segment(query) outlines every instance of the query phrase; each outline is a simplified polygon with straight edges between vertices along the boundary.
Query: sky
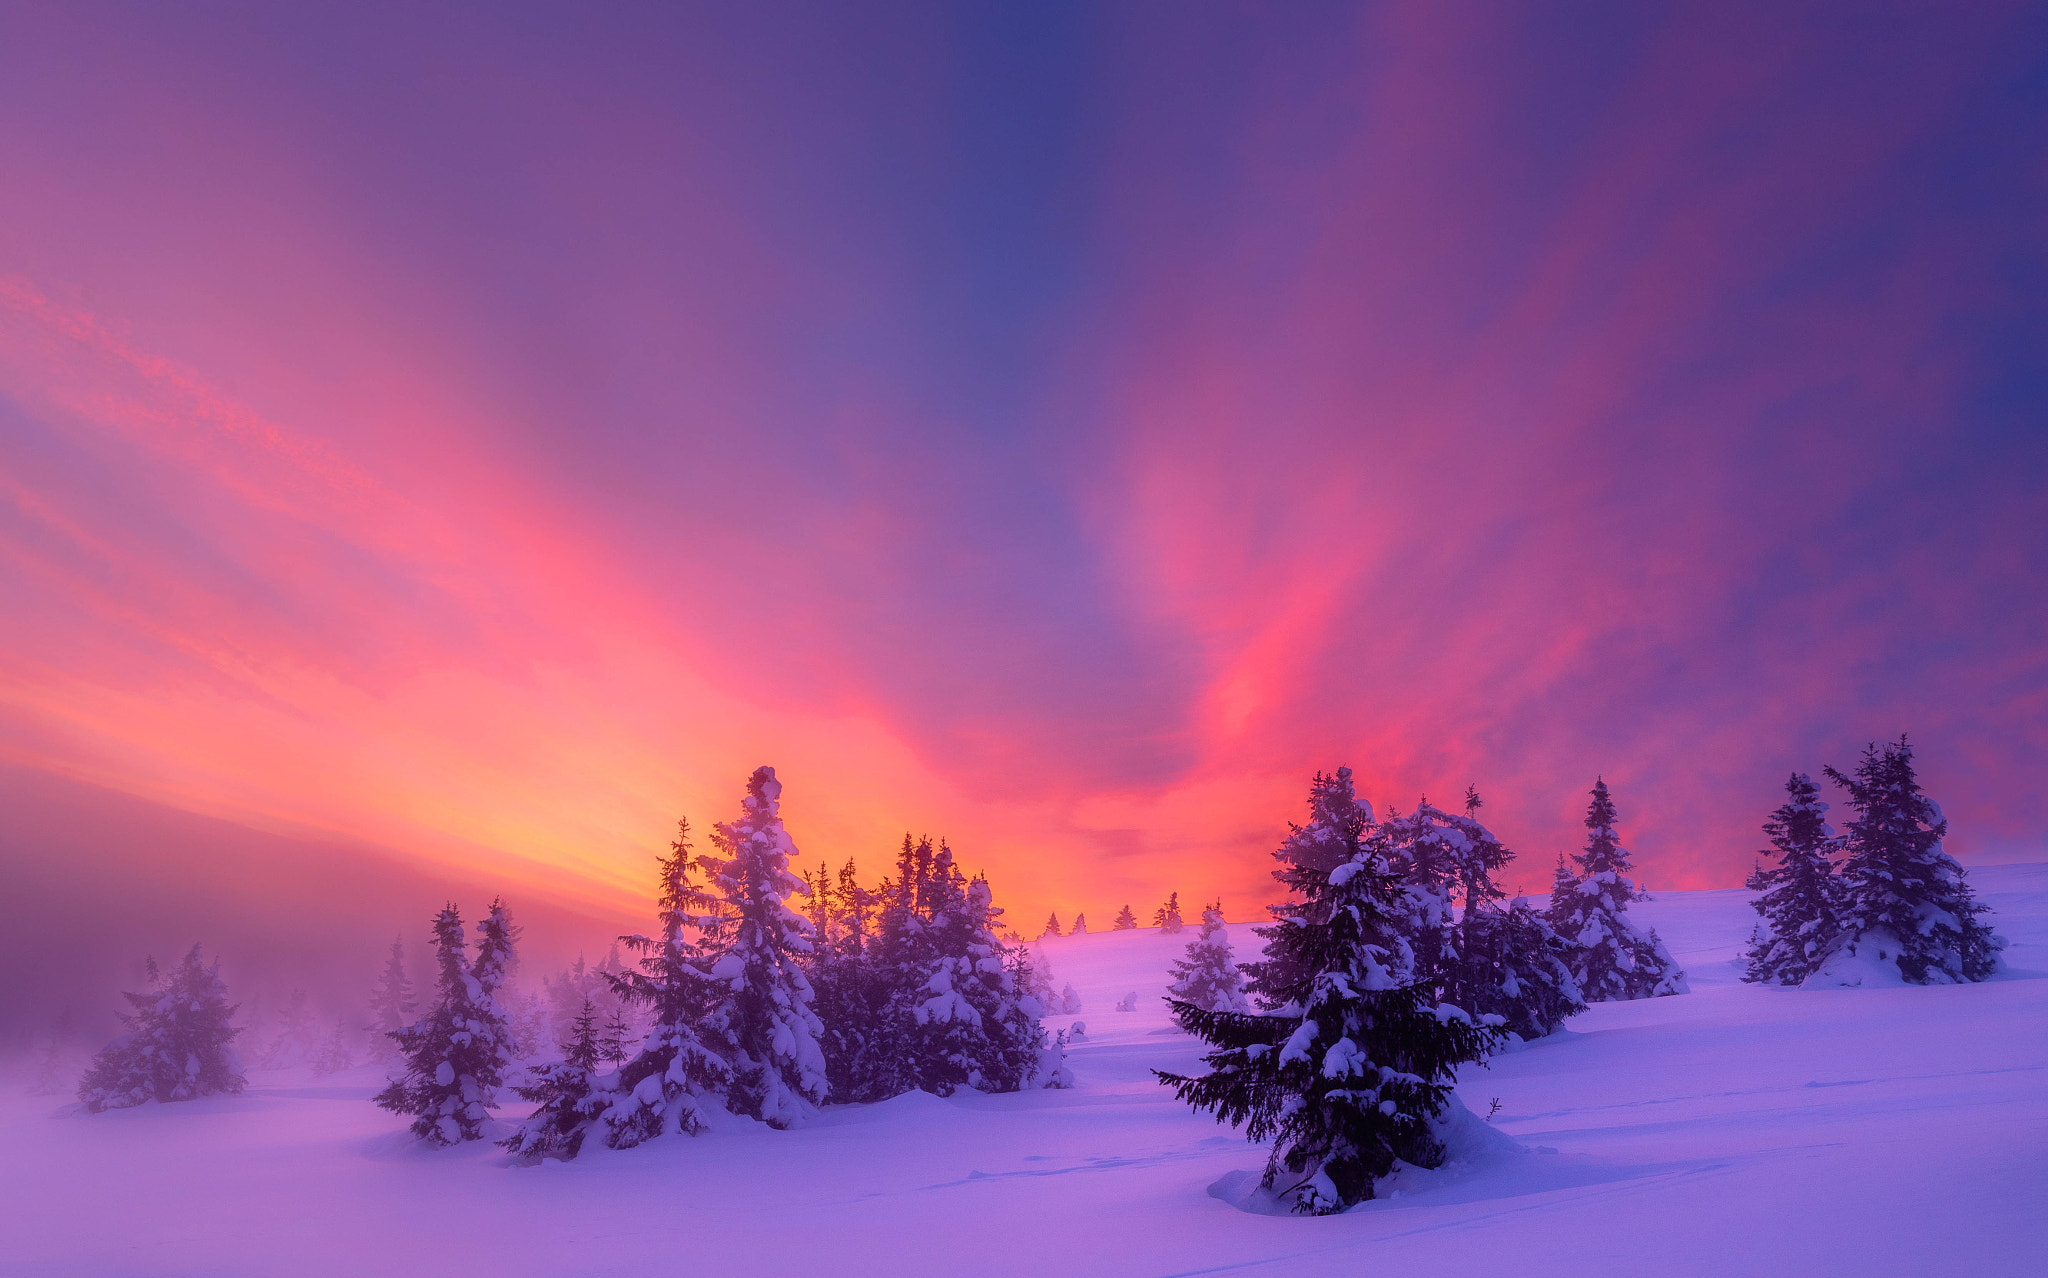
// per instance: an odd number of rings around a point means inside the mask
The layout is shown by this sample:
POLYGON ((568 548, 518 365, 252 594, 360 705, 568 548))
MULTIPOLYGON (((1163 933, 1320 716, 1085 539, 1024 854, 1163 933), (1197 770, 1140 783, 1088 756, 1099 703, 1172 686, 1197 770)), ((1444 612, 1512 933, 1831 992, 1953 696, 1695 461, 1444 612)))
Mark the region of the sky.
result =
POLYGON ((1541 891, 1602 776, 1652 889, 1739 884, 1790 771, 1852 766, 1865 744, 1909 732, 1965 862, 2038 858, 2048 823, 2048 15, 2030 5, 177 5, 26 4, 0 21, 0 789, 13 796, 0 851, 47 895, 0 906, 66 928, 99 884, 127 883, 143 932, 188 930, 154 884, 179 883, 216 935, 271 936, 277 914, 369 911, 328 890, 352 856, 414 886, 369 895, 425 917, 451 883, 610 925, 646 914, 652 859, 683 815, 699 830, 734 814, 749 771, 773 764, 804 856, 880 872, 905 831, 946 836, 1020 922, 1222 895, 1235 919, 1275 896, 1268 858, 1318 770, 1347 764, 1380 810, 1482 790, 1485 819, 1521 854, 1509 881, 1541 891))

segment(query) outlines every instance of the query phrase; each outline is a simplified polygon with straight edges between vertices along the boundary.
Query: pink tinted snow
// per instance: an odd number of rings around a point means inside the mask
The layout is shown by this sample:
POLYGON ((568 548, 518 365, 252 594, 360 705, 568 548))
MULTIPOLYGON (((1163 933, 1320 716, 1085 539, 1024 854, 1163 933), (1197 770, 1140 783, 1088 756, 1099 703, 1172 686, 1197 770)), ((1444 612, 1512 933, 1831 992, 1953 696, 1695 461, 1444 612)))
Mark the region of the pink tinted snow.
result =
POLYGON ((1744 892, 1661 893, 1630 914, 1657 928, 1692 979, 1692 994, 1593 1008, 1557 1036, 1467 1071, 1458 1089, 1472 1113, 1445 1169, 1402 1172, 1379 1199, 1338 1218, 1261 1216, 1251 1191, 1263 1153, 1173 1101, 1148 1070, 1195 1066, 1197 1045, 1172 1030, 1159 997, 1187 941, 1149 928, 1039 941, 1061 982, 1098 1010, 1137 989, 1137 1010, 1105 1017, 1070 1053, 1074 1090, 940 1099, 916 1093, 876 1106, 836 1108, 791 1132, 725 1118, 708 1134, 518 1169, 488 1144, 426 1151, 366 1099, 379 1083, 374 1068, 315 1079, 308 1070, 256 1071, 246 1094, 83 1117, 9 1086, 0 1105, 0 1271, 10 1275, 646 1275, 686 1262, 691 1272, 791 1275, 872 1267, 893 1273, 1174 1275, 1248 1270, 1262 1276, 1416 1272, 1539 1275, 1905 1275, 2025 1273, 2048 1247, 2048 894, 2048 864, 1973 868, 1972 880, 2011 943, 2005 977, 1969 987, 1782 990, 1739 984, 1736 963, 1753 918, 1744 892))

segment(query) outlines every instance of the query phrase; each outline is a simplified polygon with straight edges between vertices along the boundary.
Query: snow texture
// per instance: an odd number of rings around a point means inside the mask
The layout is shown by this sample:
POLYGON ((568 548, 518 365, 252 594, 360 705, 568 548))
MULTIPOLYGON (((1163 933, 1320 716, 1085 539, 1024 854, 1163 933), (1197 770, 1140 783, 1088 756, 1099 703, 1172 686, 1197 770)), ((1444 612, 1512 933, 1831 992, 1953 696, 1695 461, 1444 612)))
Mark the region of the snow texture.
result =
POLYGON ((0 1269, 11 1275, 396 1275, 631 1278, 677 1269, 796 1277, 848 1269, 1036 1278, 1050 1267, 1082 1277, 1210 1273, 1295 1278, 1343 1273, 1517 1274, 1517 1278, 1720 1278, 1732 1274, 1881 1278, 2032 1273, 2048 1245, 2048 1085, 2048 864, 1970 867, 1970 884, 2009 943, 2005 969, 1983 983, 1809 991, 1740 981, 1754 915, 1748 891, 1662 892, 1630 913, 1658 930, 1691 977, 1690 995, 1597 1004, 1555 1035, 1461 1073, 1458 1094, 1473 1116, 1521 1149, 1442 1136, 1449 1158, 1433 1172, 1398 1171, 1377 1198, 1336 1217, 1255 1216, 1211 1195, 1226 1175, 1257 1177, 1265 1153, 1174 1099, 1149 1071, 1196 1069, 1199 1044, 1172 1029, 1162 996, 1186 940, 1143 928, 1040 943, 1062 980, 1100 1007, 1136 988, 1139 1011, 1106 1019, 1066 1057, 1074 1088, 938 1098, 915 1092, 878 1105, 827 1107, 813 1123, 784 1132, 717 1112, 705 1135, 522 1167, 487 1142, 429 1150, 366 1100, 382 1083, 374 1065, 316 1080, 307 1069, 257 1073, 246 1092, 98 1114, 26 1091, 36 1062, 0 1093, 0 1269))

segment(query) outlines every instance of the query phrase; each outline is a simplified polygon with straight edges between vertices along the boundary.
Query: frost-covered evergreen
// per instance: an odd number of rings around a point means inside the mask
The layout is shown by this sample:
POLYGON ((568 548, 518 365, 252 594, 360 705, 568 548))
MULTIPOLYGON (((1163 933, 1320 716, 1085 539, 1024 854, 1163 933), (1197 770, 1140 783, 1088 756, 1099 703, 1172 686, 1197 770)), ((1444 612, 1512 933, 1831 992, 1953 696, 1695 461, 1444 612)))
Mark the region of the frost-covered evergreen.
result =
POLYGON ((739 818, 715 826, 713 840, 722 856, 711 861, 711 888, 718 907, 702 931, 718 996, 702 1023, 706 1039, 734 1069, 727 1102, 734 1111, 784 1128, 810 1115, 827 1094, 828 1082, 820 1042, 823 1028, 813 1008, 813 991, 803 966, 813 952, 810 921, 788 902, 804 896, 804 883, 788 868, 796 850, 778 813, 781 785, 771 767, 761 767, 751 775, 739 818))
POLYGON ((441 909, 434 922, 438 991, 434 1007, 421 1019, 392 1033, 404 1061, 404 1072, 374 1098, 377 1104, 393 1112, 413 1116, 412 1133, 429 1143, 444 1146, 481 1138, 507 1062, 509 1031, 494 997, 511 957, 514 934, 502 902, 494 902, 489 914, 478 924, 479 940, 475 961, 469 961, 461 917, 452 904, 441 909))
POLYGON ((1295 1211, 1328 1215, 1373 1196, 1374 1182, 1392 1172, 1397 1160, 1424 1166, 1440 1165, 1445 1152, 1430 1128, 1450 1093, 1458 1064, 1483 1057, 1501 1031, 1435 999, 1427 986, 1400 978, 1411 962, 1403 929, 1408 904, 1399 873, 1389 864, 1387 843, 1370 824, 1350 835, 1351 853, 1330 864, 1357 809, 1346 772, 1335 777, 1315 779, 1311 826, 1320 831, 1290 859, 1285 881, 1302 893, 1294 914, 1268 929, 1261 998, 1273 1014, 1209 1011, 1181 1001, 1171 1003, 1178 1023, 1216 1048, 1204 1057, 1210 1071, 1200 1076, 1157 1075, 1185 1101, 1245 1130, 1251 1141, 1274 1141, 1262 1185, 1291 1201, 1295 1211))
POLYGON ((1113 922, 1113 930, 1135 930, 1138 926, 1136 918, 1129 905, 1125 904, 1113 922))
POLYGON ((1185 927, 1178 903, 1177 892, 1172 892, 1167 901, 1156 910, 1152 922, 1157 927, 1165 934, 1179 934, 1185 927))
POLYGON ((2003 942, 1977 917, 1988 908, 1976 902, 1962 869, 1941 847, 1948 826, 1938 806, 1922 793, 1914 773, 1912 748, 1903 735, 1898 742, 1869 746, 1853 777, 1830 767, 1826 774, 1849 792, 1849 803, 1856 813, 1844 834, 1836 940, 1823 968, 1843 963, 1895 962, 1901 977, 1909 983, 1942 984, 1984 980, 1996 971, 2003 942))
POLYGON ((240 1031, 230 1024, 235 1008, 227 1003, 225 987, 218 974, 218 961, 204 965, 196 943, 171 972, 162 972, 152 958, 144 964, 149 988, 140 993, 123 993, 132 1010, 120 1015, 128 1031, 112 1041, 96 1056, 80 1082, 78 1096, 91 1113, 155 1102, 170 1102, 244 1090, 245 1080, 231 1041, 240 1031))
POLYGON ((1057 913, 1055 912, 1049 915, 1048 921, 1041 937, 1058 937, 1063 935, 1057 913))
MULTIPOLYGON (((825 1058, 830 1097, 842 1101, 861 1098, 878 1072, 879 1054, 891 1050, 881 1040, 887 993, 874 962, 879 914, 887 903, 893 883, 878 891, 859 884, 854 861, 848 860, 832 883, 821 869, 813 888, 814 949, 809 971, 814 993, 813 1006, 825 1030, 819 1042, 825 1058)), ((906 833, 905 858, 915 853, 906 833)))
POLYGON ((994 931, 999 914, 985 878, 963 881, 949 849, 941 844, 934 862, 928 920, 929 955, 922 970, 923 981, 900 991, 890 1012, 903 1026, 916 1086, 943 1096, 963 1087, 995 1092, 1017 1090, 1030 1084, 1038 1066, 1045 1033, 1023 1004, 1027 994, 1017 987, 1005 965, 1003 948, 994 931))
POLYGON ((386 1053, 396 1045, 390 1036, 413 1021, 417 1010, 413 988, 405 967, 402 938, 394 938, 386 963, 370 996, 369 1005, 372 1017, 370 1029, 386 1053))
POLYGON ((1415 955, 1417 972, 1434 978, 1457 965, 1461 949, 1458 904, 1487 904, 1501 896, 1490 875, 1510 858, 1506 849, 1476 819, 1477 795, 1468 791, 1468 814, 1459 816, 1433 806, 1424 796, 1409 817, 1391 810, 1382 825, 1393 865, 1403 878, 1407 903, 1405 928, 1415 955))
POLYGON ((1085 935, 1088 931, 1084 913, 1077 913, 1069 935, 1074 936, 1085 935))
POLYGON ((502 1145, 525 1159, 574 1158, 593 1134, 610 1148, 628 1148, 665 1133, 700 1134, 731 1083, 731 1066, 705 1043, 697 1026, 721 993, 704 968, 707 958, 693 936, 714 917, 718 904, 691 877, 702 859, 694 857, 687 820, 681 820, 667 856, 659 858, 658 935, 621 938, 638 959, 638 966, 618 973, 613 982, 619 995, 647 1011, 652 1022, 638 1049, 616 1070, 599 1073, 604 1051, 598 1004, 588 997, 571 1020, 564 1041, 565 1059, 534 1067, 518 1094, 538 1107, 502 1145))
POLYGON ((838 1095, 845 1099, 877 1100, 917 1088, 943 1096, 963 1087, 1003 1092, 1045 1083, 1047 1039, 1037 1020, 1047 1009, 1044 973, 1034 969, 1028 955, 1010 952, 997 937, 1001 914, 986 879, 964 877, 949 846, 906 839, 895 880, 888 882, 866 966, 879 1002, 866 1036, 865 1064, 838 1095))
POLYGON ((1433 984, 1440 999, 1470 1013, 1500 1016, 1510 1031, 1526 1039, 1546 1035, 1584 1007, 1570 966, 1575 950, 1524 903, 1502 909, 1505 894, 1492 877, 1513 855, 1476 817, 1482 803, 1475 787, 1469 787, 1462 815, 1435 808, 1424 798, 1410 817, 1391 814, 1382 827, 1404 881, 1408 907, 1403 927, 1414 951, 1417 977, 1433 984))
POLYGON ((1175 961, 1172 967, 1173 978, 1167 994, 1168 1000, 1187 1004, 1206 1011, 1250 1012, 1219 904, 1204 908, 1197 937, 1190 941, 1182 958, 1175 961))
POLYGON ((1573 959, 1573 975, 1586 1002, 1629 1000, 1688 992, 1687 982, 1654 930, 1642 932, 1625 918, 1628 903, 1649 898, 1629 876, 1630 858, 1614 829, 1617 812, 1603 779, 1596 781, 1585 822, 1590 834, 1585 852, 1574 857, 1579 873, 1560 876, 1546 918, 1555 931, 1578 950, 1573 959))
POLYGON ((1777 857, 1774 866, 1758 865, 1745 884, 1759 896, 1751 903, 1761 918, 1751 937, 1744 981, 1796 986, 1812 974, 1831 948, 1835 938, 1838 889, 1832 858, 1839 845, 1825 817, 1829 805, 1820 799, 1817 786, 1806 773, 1792 773, 1786 785, 1787 799, 1762 826, 1777 857))
POLYGON ((1294 918, 1322 924, 1328 873, 1352 858, 1375 823, 1371 806, 1357 799, 1350 768, 1342 766, 1329 776, 1318 772, 1311 782, 1308 823, 1297 826, 1290 823, 1290 833, 1273 855, 1282 864, 1272 874, 1289 890, 1290 900, 1267 908, 1279 923, 1254 930, 1267 944, 1262 958, 1244 965, 1247 994, 1256 1007, 1272 1012, 1288 1005, 1287 991, 1299 989, 1311 974, 1297 969, 1291 948, 1274 944, 1277 937, 1294 926, 1294 918))
MULTIPOLYGON (((539 1106, 501 1145, 522 1158, 535 1161, 550 1156, 569 1160, 577 1156, 592 1127, 608 1115, 620 1097, 619 1088, 600 1088, 597 1067, 599 1052, 596 1008, 590 1001, 573 1021, 565 1045, 566 1060, 545 1062, 528 1070, 526 1081, 514 1088, 519 1097, 539 1106)), ((617 1075, 611 1074, 603 1081, 616 1083, 617 1075)))
POLYGON ((1528 1041, 1556 1031, 1566 1019, 1586 1009, 1571 966, 1578 950, 1562 939, 1539 912, 1520 899, 1503 908, 1496 903, 1470 908, 1458 933, 1460 950, 1456 960, 1442 974, 1438 989, 1442 999, 1477 1016, 1498 1016, 1506 1029, 1528 1041))

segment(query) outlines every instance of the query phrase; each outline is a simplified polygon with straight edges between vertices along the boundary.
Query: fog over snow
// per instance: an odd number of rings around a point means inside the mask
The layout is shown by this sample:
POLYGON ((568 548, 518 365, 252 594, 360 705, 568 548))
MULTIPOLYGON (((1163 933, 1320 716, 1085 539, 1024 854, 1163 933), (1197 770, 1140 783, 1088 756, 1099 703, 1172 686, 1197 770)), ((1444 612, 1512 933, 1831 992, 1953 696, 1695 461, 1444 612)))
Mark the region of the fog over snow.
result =
MULTIPOLYGON (((246 1094, 90 1116, 11 1086, 0 1097, 0 1274, 362 1275, 430 1267, 438 1275, 642 1275, 652 1272, 1165 1275, 1496 1272, 1536 1275, 1899 1275, 2023 1273, 2048 1242, 2048 862, 1979 867, 1970 878, 2009 943, 2006 972, 1985 984, 1828 991, 1763 988, 1739 982, 1737 961, 1753 919, 1746 891, 1665 892, 1630 913, 1659 930, 1690 977, 1689 995, 1593 1006, 1558 1035, 1462 1071, 1457 1093, 1473 1115, 1443 1169, 1404 1171, 1372 1201, 1332 1218, 1269 1217, 1233 1205, 1264 1153, 1177 1102, 1149 1071, 1194 1067, 1198 1044, 1173 1028, 1159 997, 1187 940, 1148 928, 1037 941, 1056 984, 1074 986, 1083 1010, 1046 1018, 1051 1029, 1085 1028, 1069 1049, 1074 1089, 940 1098, 915 1092, 872 1106, 836 1106, 790 1132, 730 1119, 706 1135, 519 1168, 489 1144, 428 1151, 369 1101, 381 1072, 253 1071, 246 1094), (1112 1010, 1131 991, 1136 1011, 1112 1010)), ((1231 929, 1242 958, 1256 939, 1241 923, 1231 929)))

